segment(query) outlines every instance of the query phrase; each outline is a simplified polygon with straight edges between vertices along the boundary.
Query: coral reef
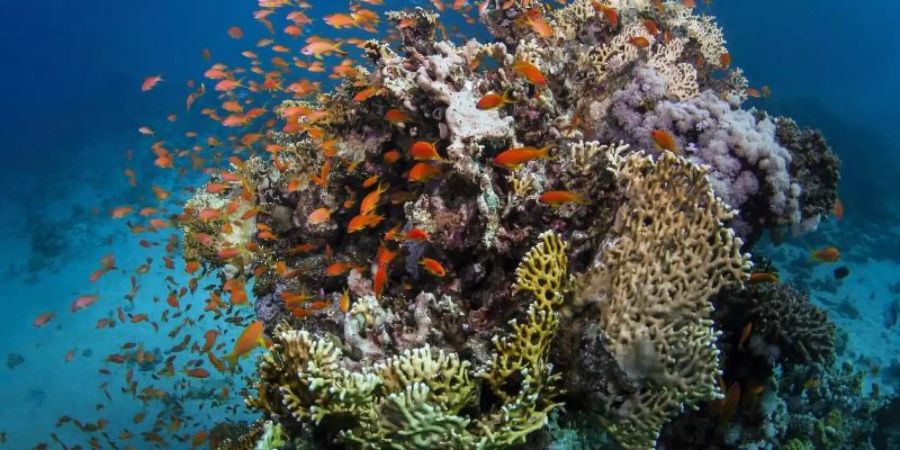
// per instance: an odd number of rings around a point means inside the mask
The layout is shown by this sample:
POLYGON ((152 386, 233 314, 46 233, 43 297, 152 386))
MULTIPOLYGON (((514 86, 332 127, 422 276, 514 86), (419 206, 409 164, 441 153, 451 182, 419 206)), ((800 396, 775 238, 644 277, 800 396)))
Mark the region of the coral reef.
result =
MULTIPOLYGON (((717 401, 732 389, 723 388, 711 296, 745 279, 750 264, 740 248, 766 228, 797 225, 824 212, 833 196, 836 162, 822 139, 757 111, 741 109, 748 85, 739 69, 732 70, 723 35, 712 18, 699 16, 680 2, 578 0, 554 10, 536 3, 487 0, 478 9, 496 43, 438 41, 439 16, 419 8, 387 14, 401 39, 397 47, 374 39, 359 45, 370 64, 346 66, 341 83, 311 100, 287 100, 275 109, 284 127, 266 133, 268 153, 233 159, 189 200, 178 221, 185 233, 184 259, 219 272, 224 284, 211 292, 208 311, 228 307, 219 297, 230 292, 230 305, 250 303, 243 287, 253 285, 253 309, 273 344, 259 362, 256 391, 246 402, 292 440, 302 436, 326 447, 377 448, 496 448, 553 445, 547 422, 602 424, 624 448, 653 448, 662 427, 686 409, 717 401), (503 101, 494 108, 481 103, 501 93, 503 101)), ((796 360, 809 361, 828 351, 814 339, 799 345, 796 360)), ((782 340, 800 338, 777 330, 759 322, 763 334, 782 340)))

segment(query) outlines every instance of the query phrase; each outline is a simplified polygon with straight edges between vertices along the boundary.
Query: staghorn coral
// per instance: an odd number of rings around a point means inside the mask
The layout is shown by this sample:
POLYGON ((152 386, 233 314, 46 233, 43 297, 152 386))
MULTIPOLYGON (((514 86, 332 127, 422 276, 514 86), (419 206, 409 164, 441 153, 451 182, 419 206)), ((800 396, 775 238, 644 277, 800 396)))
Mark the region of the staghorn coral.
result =
POLYGON ((634 153, 613 165, 625 192, 625 202, 619 209, 616 220, 578 295, 587 301, 599 303, 603 333, 619 365, 639 388, 612 412, 609 430, 625 448, 653 448, 661 426, 686 407, 692 407, 703 401, 721 397, 716 380, 719 375, 718 358, 709 298, 725 286, 742 281, 749 263, 739 250, 741 241, 722 223, 732 217, 728 208, 714 196, 704 170, 670 153, 664 153, 656 160, 634 153))

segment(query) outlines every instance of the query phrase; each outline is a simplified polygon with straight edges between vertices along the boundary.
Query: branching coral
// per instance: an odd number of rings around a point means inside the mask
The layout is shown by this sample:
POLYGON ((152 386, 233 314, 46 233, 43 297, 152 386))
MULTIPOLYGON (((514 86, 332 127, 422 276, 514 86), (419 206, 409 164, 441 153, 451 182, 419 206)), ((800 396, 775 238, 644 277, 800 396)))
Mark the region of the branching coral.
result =
POLYGON ((470 418, 461 411, 477 403, 480 384, 470 377, 470 363, 459 359, 458 355, 426 347, 405 351, 380 363, 357 370, 350 369, 342 351, 330 339, 282 325, 276 330, 271 350, 262 359, 256 396, 247 399, 247 406, 262 410, 275 417, 290 418, 296 423, 336 428, 338 441, 361 448, 428 449, 447 444, 452 448, 501 448, 523 442, 527 435, 543 427, 550 412, 559 405, 553 401, 557 377, 548 361, 549 347, 558 326, 557 310, 562 303, 570 281, 565 244, 555 233, 541 234, 542 241, 526 254, 517 272, 516 290, 530 292, 535 298, 523 323, 512 320, 510 337, 495 338, 496 353, 485 369, 477 373, 477 379, 485 381, 502 401, 500 406, 481 417, 470 418))
POLYGON ((729 210, 713 193, 704 170, 684 159, 665 153, 657 160, 635 153, 620 161, 615 168, 625 192, 625 202, 619 209, 615 223, 578 296, 599 303, 602 328, 618 364, 638 386, 637 392, 625 400, 613 414, 610 431, 625 448, 653 448, 659 429, 685 406, 692 407, 701 401, 720 397, 717 382, 719 367, 709 298, 725 285, 742 281, 749 263, 740 252, 740 240, 722 223, 732 218, 729 210))

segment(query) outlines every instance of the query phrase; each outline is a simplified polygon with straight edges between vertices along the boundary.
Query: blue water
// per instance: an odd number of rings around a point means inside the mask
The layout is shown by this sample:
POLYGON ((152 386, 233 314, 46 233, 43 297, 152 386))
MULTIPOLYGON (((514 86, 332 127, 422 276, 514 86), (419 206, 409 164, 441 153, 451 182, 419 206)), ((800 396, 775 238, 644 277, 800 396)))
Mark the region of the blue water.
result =
MULTIPOLYGON (((109 219, 109 210, 119 205, 152 206, 175 214, 186 197, 183 187, 197 184, 197 176, 155 169, 150 148, 154 138, 139 135, 136 128, 146 125, 171 138, 172 147, 188 144, 177 140, 188 129, 212 133, 214 124, 198 114, 199 105, 190 116, 183 111, 188 79, 200 80, 210 64, 201 57, 203 47, 212 50, 212 60, 244 65, 240 52, 268 33, 252 16, 255 0, 93 0, 89 1, 39 0, 4 3, 0 21, 0 87, 4 93, 0 117, 0 300, 3 308, 0 347, 0 431, 7 435, 0 448, 29 448, 56 433, 64 443, 85 445, 92 436, 71 423, 55 424, 62 415, 87 423, 105 419, 111 436, 146 431, 155 420, 174 431, 173 415, 183 422, 175 434, 195 433, 226 417, 245 418, 239 395, 242 381, 213 377, 187 386, 199 399, 142 402, 121 391, 126 368, 102 362, 125 341, 163 352, 179 341, 165 335, 185 317, 192 316, 193 342, 202 342, 201 331, 221 327, 210 318, 196 319, 205 299, 202 289, 181 299, 182 306, 193 302, 194 313, 170 320, 155 332, 149 323, 120 324, 114 328, 96 329, 98 319, 113 318, 135 275, 141 285, 134 313, 160 310, 169 292, 166 275, 186 284, 182 271, 163 268, 164 247, 174 228, 135 236, 122 222, 109 219), (87 279, 108 253, 115 253, 118 268, 92 283, 87 279), (68 312, 71 301, 82 294, 99 294, 101 298, 95 306, 76 313, 68 312), (166 80, 149 93, 139 91, 144 77, 161 73, 166 80), (46 327, 35 328, 31 321, 45 310, 56 314, 46 327), (157 201, 150 186, 157 185, 173 192, 168 201, 157 201), (246 32, 241 42, 229 38, 224 30, 236 24, 246 32), (136 171, 138 187, 131 187, 122 172, 126 167, 136 171), (148 256, 154 258, 148 274, 134 274, 148 256), (213 389, 217 397, 227 385, 231 393, 213 401, 205 392, 213 389), (135 425, 133 415, 147 411, 145 422, 135 425), (173 111, 179 118, 173 125, 164 118, 173 111), (157 244, 148 249, 139 245, 142 238, 157 244), (66 352, 75 348, 74 358, 66 363, 66 352), (97 372, 103 367, 111 369, 111 376, 97 372)), ((876 244, 857 245, 865 232, 869 241, 898 243, 900 211, 896 173, 900 173, 900 35, 894 31, 900 3, 876 0, 861 6, 844 1, 720 1, 703 8, 720 19, 735 65, 742 67, 754 86, 771 85, 773 97, 752 104, 797 119, 802 125, 820 128, 844 162, 840 195, 847 207, 846 221, 825 223, 819 232, 773 250, 775 257, 792 258, 817 244, 837 245, 854 256, 853 275, 832 297, 850 298, 863 315, 858 319, 835 318, 851 337, 856 352, 890 365, 896 351, 880 342, 882 307, 896 296, 887 287, 900 281, 900 253, 875 252, 876 244)), ((173 392, 182 378, 149 378, 164 367, 162 363, 145 372, 132 363, 139 391, 149 386, 173 392)), ((346 8, 344 3, 317 5, 307 13, 314 18, 346 8)), ((802 281, 809 283, 828 276, 828 268, 817 268, 802 281)), ((171 438, 164 433, 172 448, 190 447, 171 438)), ((405 6, 404 2, 391 1, 381 10, 405 6)), ((326 31, 318 20, 307 33, 326 31)), ((176 372, 185 361, 199 355, 180 356, 176 372)), ((144 448, 136 436, 131 444, 144 448)), ((174 253, 176 268, 183 263, 174 253)))

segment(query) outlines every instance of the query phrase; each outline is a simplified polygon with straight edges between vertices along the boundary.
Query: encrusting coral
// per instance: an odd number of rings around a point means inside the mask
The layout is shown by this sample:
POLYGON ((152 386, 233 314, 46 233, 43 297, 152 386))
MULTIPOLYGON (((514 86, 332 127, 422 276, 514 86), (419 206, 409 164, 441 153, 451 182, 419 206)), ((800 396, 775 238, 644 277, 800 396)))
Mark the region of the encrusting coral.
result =
POLYGON ((554 10, 538 3, 486 1, 478 9, 496 43, 440 41, 438 15, 419 8, 387 14, 399 36, 398 46, 370 39, 359 46, 369 64, 342 64, 341 81, 328 93, 285 101, 275 110, 284 127, 266 132, 267 153, 235 158, 190 200, 180 218, 186 260, 219 270, 225 284, 211 292, 207 311, 249 303, 243 287, 253 285, 254 309, 273 345, 258 363, 257 391, 246 403, 283 427, 288 442, 301 434, 323 445, 368 448, 499 448, 548 442, 545 426, 551 413, 607 424, 612 437, 628 448, 653 448, 660 428, 686 408, 721 397, 716 325, 711 319, 710 297, 726 285, 740 283, 748 270, 740 236, 752 236, 769 227, 793 225, 824 213, 833 195, 835 167, 824 141, 786 139, 784 123, 740 106, 748 98, 746 81, 739 69, 731 70, 723 33, 712 20, 675 1, 579 0, 554 10), (496 108, 480 104, 494 96, 504 98, 496 108), (833 171, 817 180, 819 164, 833 171), (223 292, 231 292, 230 306, 219 298, 223 292), (802 147, 810 157, 793 158, 802 147))

